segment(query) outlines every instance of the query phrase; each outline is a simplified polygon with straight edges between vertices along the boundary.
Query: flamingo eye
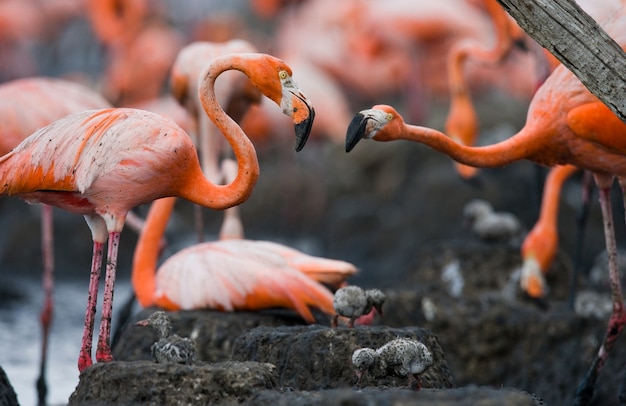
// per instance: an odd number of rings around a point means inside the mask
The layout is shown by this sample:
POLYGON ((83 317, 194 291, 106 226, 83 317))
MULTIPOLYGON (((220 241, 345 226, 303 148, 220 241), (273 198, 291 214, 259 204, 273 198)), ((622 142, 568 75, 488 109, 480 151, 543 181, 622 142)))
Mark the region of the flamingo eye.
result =
POLYGON ((385 117, 388 122, 392 120, 393 117, 391 113, 387 113, 386 117, 385 117))
POLYGON ((289 75, 287 71, 283 70, 282 69, 279 73, 279 78, 283 80, 287 79, 289 75))

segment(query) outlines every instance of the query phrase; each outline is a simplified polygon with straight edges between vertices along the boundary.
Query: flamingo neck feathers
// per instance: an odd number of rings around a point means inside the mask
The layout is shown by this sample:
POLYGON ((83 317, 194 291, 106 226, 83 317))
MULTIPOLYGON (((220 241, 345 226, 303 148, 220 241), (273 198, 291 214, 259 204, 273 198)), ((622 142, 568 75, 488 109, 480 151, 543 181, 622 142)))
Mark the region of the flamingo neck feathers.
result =
POLYGON ((177 198, 171 197, 155 200, 151 206, 143 229, 139 237, 134 254, 132 276, 132 285, 138 301, 142 307, 148 307, 156 304, 156 272, 161 239, 165 232, 169 219, 177 198))
MULTIPOLYGON (((242 129, 223 109, 219 104, 216 97, 214 85, 217 78, 220 74, 228 70, 238 70, 250 77, 250 71, 253 67, 246 63, 246 59, 235 54, 217 58, 206 68, 201 76, 199 88, 200 101, 207 115, 224 136, 233 149, 238 165, 237 177, 230 183, 226 185, 217 185, 211 184, 212 196, 208 197, 209 201, 207 206, 216 209, 224 209, 244 202, 250 195, 259 175, 260 171, 255 148, 242 129)), ((203 204, 197 195, 197 191, 193 190, 191 194, 183 197, 195 203, 203 204)), ((196 175, 204 177, 201 172, 196 175)))
POLYGON ((533 158, 543 147, 542 143, 535 143, 529 142, 536 131, 532 126, 526 126, 515 135, 505 140, 495 144, 479 147, 467 146, 460 144, 442 132, 430 128, 406 124, 401 122, 398 135, 393 137, 401 139, 419 142, 447 155, 451 158, 460 163, 474 167, 489 168, 502 167, 520 160, 533 158))

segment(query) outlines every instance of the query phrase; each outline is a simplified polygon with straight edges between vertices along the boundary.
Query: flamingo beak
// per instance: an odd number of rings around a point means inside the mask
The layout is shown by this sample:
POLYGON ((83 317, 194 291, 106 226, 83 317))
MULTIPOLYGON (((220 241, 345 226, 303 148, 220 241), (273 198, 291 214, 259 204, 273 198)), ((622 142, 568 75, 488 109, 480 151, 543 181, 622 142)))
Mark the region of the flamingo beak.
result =
POLYGON ((315 110, 301 94, 292 93, 293 95, 292 101, 293 111, 292 115, 295 128, 296 140, 296 144, 295 148, 296 152, 302 151, 309 137, 312 127, 315 115, 315 110))
POLYGON ((366 116, 361 113, 359 113, 354 116, 349 125, 347 130, 346 141, 346 152, 350 152, 359 141, 364 137, 366 129, 368 119, 371 118, 366 116))

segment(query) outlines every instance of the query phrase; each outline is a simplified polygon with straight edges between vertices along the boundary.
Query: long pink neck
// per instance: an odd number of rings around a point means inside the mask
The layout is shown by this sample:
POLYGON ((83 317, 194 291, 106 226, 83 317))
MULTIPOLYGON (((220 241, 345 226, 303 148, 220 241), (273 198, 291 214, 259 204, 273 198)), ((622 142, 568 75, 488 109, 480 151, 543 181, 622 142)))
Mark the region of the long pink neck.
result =
POLYGON ((176 201, 176 197, 169 197, 155 200, 152 204, 148 213, 145 224, 137 243, 133 259, 132 278, 132 285, 138 301, 142 307, 147 307, 155 304, 155 300, 156 282, 155 277, 161 244, 162 238, 166 230, 167 225, 176 201))
POLYGON ((578 170, 575 166, 569 165, 565 165, 552 168, 546 180, 546 184, 543 195, 540 216, 540 221, 551 221, 554 225, 555 229, 558 215, 561 191, 564 182, 578 170))
MULTIPOLYGON (((459 163, 480 168, 488 168, 501 167, 523 159, 537 160, 533 159, 544 147, 540 137, 534 137, 532 127, 526 126, 515 135, 501 142, 487 146, 475 147, 462 145, 456 142, 442 132, 430 128, 404 124, 400 135, 396 138, 419 142, 447 155, 459 163)), ((545 161, 540 163, 548 165, 552 163, 545 161)))
MULTIPOLYGON (((200 101, 206 113, 227 140, 233 149, 238 165, 238 173, 234 181, 226 185, 214 185, 211 195, 209 208, 224 209, 243 202, 249 197, 258 178, 260 171, 255 149, 251 142, 236 122, 226 114, 218 102, 215 93, 214 85, 217 78, 220 74, 228 70, 238 70, 249 76, 245 60, 234 56, 226 56, 214 59, 212 63, 203 73, 199 90, 200 101)), ((182 196, 195 203, 202 204, 202 197, 182 196)))

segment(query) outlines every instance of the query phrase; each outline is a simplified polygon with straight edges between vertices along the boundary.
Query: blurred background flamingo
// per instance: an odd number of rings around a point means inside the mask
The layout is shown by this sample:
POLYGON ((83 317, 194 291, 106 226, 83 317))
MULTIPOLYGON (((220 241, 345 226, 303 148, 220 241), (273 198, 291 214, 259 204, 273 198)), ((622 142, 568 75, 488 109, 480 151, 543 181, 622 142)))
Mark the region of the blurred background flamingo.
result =
MULTIPOLYGON (((6 82, 0 85, 0 155, 4 155, 17 146, 22 141, 37 130, 71 113, 92 109, 98 109, 110 107, 109 103, 97 92, 82 85, 61 79, 35 77, 6 82)), ((47 386, 45 377, 49 332, 53 314, 54 258, 53 227, 53 214, 51 205, 41 204, 41 248, 42 252, 44 304, 40 315, 42 330, 42 343, 39 376, 37 380, 38 404, 46 404, 47 386)))

